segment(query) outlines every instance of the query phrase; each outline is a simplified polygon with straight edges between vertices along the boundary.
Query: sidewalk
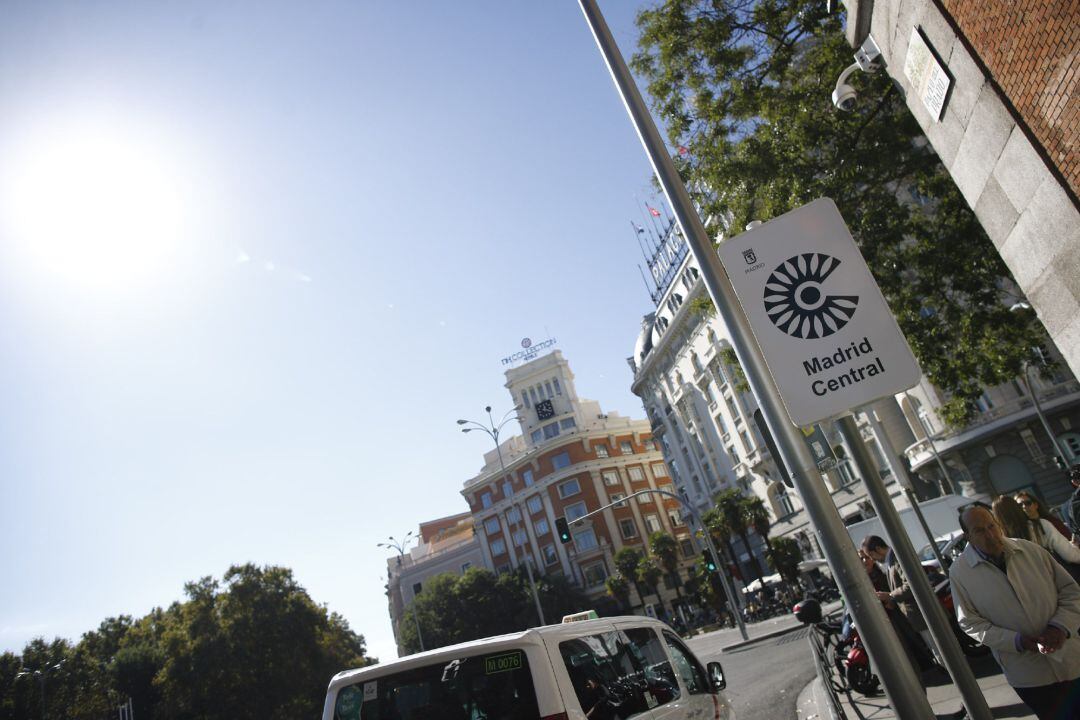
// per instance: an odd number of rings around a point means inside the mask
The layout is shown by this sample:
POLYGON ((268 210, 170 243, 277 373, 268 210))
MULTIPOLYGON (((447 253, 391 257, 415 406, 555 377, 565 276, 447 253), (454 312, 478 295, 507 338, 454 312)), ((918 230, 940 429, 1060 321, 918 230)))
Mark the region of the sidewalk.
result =
MULTIPOLYGON (((995 718, 1011 718, 1035 720, 1035 716, 1010 687, 993 659, 987 656, 980 658, 970 658, 969 662, 995 718)), ((866 697, 853 691, 849 694, 840 693, 841 706, 848 720, 885 720, 897 717, 883 692, 875 697, 866 697)), ((831 710, 825 689, 819 678, 815 678, 800 694, 797 707, 799 720, 835 720, 836 716, 831 710)), ((927 695, 933 710, 938 718, 949 718, 961 708, 962 704, 958 688, 949 681, 938 680, 927 684, 927 695)))

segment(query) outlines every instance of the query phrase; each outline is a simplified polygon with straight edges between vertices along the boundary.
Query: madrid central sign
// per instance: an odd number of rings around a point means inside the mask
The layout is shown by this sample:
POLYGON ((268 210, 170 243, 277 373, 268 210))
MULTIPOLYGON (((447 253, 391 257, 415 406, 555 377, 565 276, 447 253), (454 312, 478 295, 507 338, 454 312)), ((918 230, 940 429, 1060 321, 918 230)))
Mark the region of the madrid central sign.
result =
POLYGON ((821 198, 721 244, 718 251, 793 423, 806 426, 915 386, 921 370, 833 201, 821 198))

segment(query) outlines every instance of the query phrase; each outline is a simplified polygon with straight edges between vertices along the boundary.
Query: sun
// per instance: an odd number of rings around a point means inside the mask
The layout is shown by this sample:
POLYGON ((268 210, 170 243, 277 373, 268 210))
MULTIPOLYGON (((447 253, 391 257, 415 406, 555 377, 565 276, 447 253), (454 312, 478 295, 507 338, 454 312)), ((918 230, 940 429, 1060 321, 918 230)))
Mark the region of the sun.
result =
POLYGON ((83 287, 125 289, 159 278, 166 270, 180 240, 183 215, 182 193, 176 169, 159 149, 131 134, 99 129, 91 131, 71 131, 42 138, 23 152, 17 167, 8 169, 4 190, 4 235, 30 265, 68 284, 83 287))

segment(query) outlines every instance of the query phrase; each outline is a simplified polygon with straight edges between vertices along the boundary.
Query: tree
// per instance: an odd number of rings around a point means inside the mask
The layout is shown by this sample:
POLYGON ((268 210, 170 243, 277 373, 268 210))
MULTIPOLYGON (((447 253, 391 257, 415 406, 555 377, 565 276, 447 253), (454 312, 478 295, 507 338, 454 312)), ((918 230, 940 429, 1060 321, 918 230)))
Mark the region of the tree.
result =
POLYGON ((697 197, 703 217, 723 218, 728 232, 742 227, 751 220, 772 218, 819 197, 831 197, 836 201, 925 373, 948 397, 944 413, 951 424, 961 423, 973 414, 984 387, 1009 381, 1019 373, 1030 349, 1045 337, 1032 313, 1010 313, 1009 308, 1022 297, 1002 260, 929 145, 887 73, 859 76, 862 101, 853 112, 838 113, 828 100, 838 72, 851 63, 852 49, 846 45, 840 16, 827 14, 826 4, 791 0, 671 0, 637 15, 641 36, 632 67, 647 83, 654 110, 666 126, 673 146, 683 147, 674 159, 689 188, 708 188, 697 197))
POLYGON ((745 498, 744 503, 745 513, 748 523, 754 530, 757 535, 762 538, 766 546, 766 552, 767 558, 771 547, 769 533, 771 529, 771 521, 768 510, 761 498, 756 496, 750 496, 745 498))
POLYGON ((718 494, 715 499, 717 509, 725 521, 732 534, 736 535, 741 539, 749 557, 751 569, 755 574, 755 579, 760 579, 763 575, 760 565, 752 550, 748 536, 749 522, 746 498, 738 489, 729 489, 718 494))
MULTIPOLYGON (((414 616, 418 619, 426 649, 522 630, 536 626, 538 622, 534 602, 523 567, 515 571, 497 575, 483 568, 471 568, 461 575, 446 573, 425 581, 424 589, 406 610, 399 624, 400 640, 406 652, 416 652, 420 649, 414 616)), ((551 622, 563 616, 587 609, 590 603, 581 590, 561 576, 541 576, 536 579, 537 592, 547 620, 551 622)))
POLYGON ((797 583, 799 574, 798 567, 803 558, 802 551, 797 541, 787 537, 781 537, 774 540, 767 551, 769 561, 775 570, 787 582, 793 584, 797 583))
POLYGON ((658 531, 651 534, 649 538, 650 551, 666 574, 670 577, 675 587, 678 604, 681 604, 682 596, 681 588, 682 582, 679 574, 680 556, 680 549, 678 541, 669 534, 662 531, 658 531))
POLYGON ((628 612, 631 608, 630 601, 630 585, 626 578, 620 574, 616 574, 608 577, 605 583, 608 594, 617 601, 621 609, 628 612))
POLYGON ((651 593, 657 597, 658 604, 660 608, 661 615, 666 615, 666 609, 659 592, 659 582, 663 576, 663 572, 657 564, 653 557, 644 557, 638 566, 637 571, 637 578, 639 585, 645 586, 651 593))
POLYGON ((644 594, 640 585, 638 575, 638 568, 642 560, 642 555, 638 550, 629 547, 625 547, 613 555, 613 562, 619 574, 630 581, 637 592, 639 599, 644 603, 644 594))
POLYGON ((722 558, 717 558, 717 562, 725 562, 731 567, 737 567, 735 560, 737 556, 731 543, 732 530, 725 515, 721 513, 718 507, 714 506, 705 512, 702 517, 703 522, 714 542, 720 546, 721 552, 727 554, 722 558))

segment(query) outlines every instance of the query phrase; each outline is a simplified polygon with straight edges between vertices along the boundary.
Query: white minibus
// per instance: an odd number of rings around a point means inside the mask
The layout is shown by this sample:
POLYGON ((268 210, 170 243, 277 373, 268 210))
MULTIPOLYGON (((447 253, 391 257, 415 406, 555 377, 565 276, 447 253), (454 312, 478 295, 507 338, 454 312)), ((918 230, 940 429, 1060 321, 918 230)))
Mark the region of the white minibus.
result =
POLYGON ((551 625, 432 650, 374 666, 338 673, 329 684, 322 720, 586 720, 729 720, 735 716, 722 690, 727 686, 720 663, 710 662, 706 668, 668 625, 648 617, 624 616, 551 625))

